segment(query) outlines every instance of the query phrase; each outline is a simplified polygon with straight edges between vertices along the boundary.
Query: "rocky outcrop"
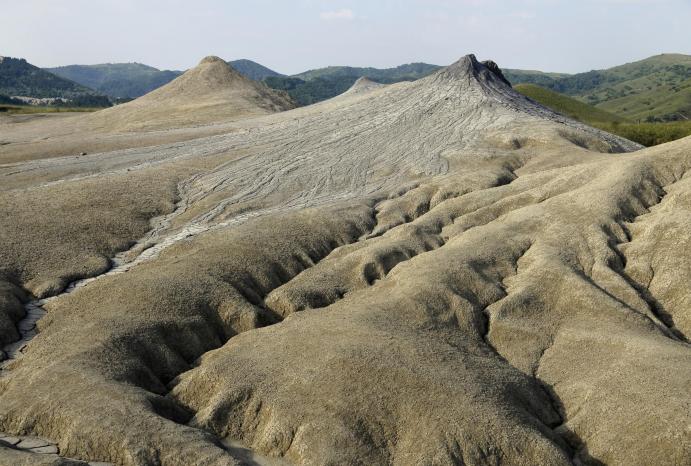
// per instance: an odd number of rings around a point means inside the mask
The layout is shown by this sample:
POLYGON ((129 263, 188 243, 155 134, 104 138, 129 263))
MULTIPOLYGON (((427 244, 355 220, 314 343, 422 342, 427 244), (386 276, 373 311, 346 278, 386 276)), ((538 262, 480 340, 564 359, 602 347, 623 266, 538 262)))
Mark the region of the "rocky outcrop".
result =
POLYGON ((511 84, 505 77, 502 71, 498 65, 493 61, 492 60, 488 60, 482 62, 489 70, 497 76, 506 84, 510 86, 511 86, 511 84))

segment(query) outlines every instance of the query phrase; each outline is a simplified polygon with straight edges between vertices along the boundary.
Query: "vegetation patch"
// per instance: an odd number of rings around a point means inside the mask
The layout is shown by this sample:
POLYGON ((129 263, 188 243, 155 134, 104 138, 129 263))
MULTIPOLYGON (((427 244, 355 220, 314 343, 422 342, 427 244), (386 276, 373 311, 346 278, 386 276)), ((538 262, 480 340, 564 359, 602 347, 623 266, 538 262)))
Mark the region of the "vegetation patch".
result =
POLYGON ((650 122, 636 123, 626 123, 622 124, 612 123, 600 123, 592 125, 601 129, 639 143, 648 147, 680 139, 691 135, 691 121, 679 121, 677 122, 649 123, 650 122))
POLYGON ((691 119, 691 56, 679 54, 662 54, 639 61, 603 70, 596 70, 570 75, 557 75, 548 73, 508 70, 505 74, 513 84, 535 84, 559 93, 569 95, 583 102, 634 121, 679 121, 691 119))
POLYGON ((92 112, 103 109, 101 107, 76 107, 54 106, 41 106, 19 105, 12 105, 0 104, 0 113, 23 114, 49 113, 72 112, 92 112))
POLYGON ((514 86, 515 90, 545 106, 571 118, 591 125, 596 122, 609 123, 619 122, 620 124, 629 120, 603 110, 570 97, 542 87, 534 84, 519 84, 514 86))
POLYGON ((639 143, 645 146, 652 146, 668 142, 691 135, 691 121, 658 122, 635 122, 572 98, 533 84, 519 84, 514 87, 518 92, 559 113, 581 122, 639 143))

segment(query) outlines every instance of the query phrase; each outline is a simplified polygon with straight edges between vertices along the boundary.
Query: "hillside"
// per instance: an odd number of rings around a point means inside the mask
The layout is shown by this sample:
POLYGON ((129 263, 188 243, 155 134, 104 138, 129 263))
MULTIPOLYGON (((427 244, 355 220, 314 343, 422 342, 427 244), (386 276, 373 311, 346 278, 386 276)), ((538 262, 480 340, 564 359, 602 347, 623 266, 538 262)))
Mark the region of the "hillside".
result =
POLYGON ((576 99, 533 84, 518 84, 513 86, 518 92, 559 113, 592 126, 598 123, 622 123, 627 121, 626 119, 593 106, 576 99))
POLYGON ((169 83, 133 101, 88 116, 90 122, 109 131, 118 130, 136 130, 156 128, 169 128, 202 124, 268 114, 293 108, 294 104, 287 95, 269 88, 262 84, 245 77, 233 69, 224 61, 217 57, 207 57, 196 67, 186 72, 169 83))
POLYGON ((72 65, 45 69, 57 75, 81 84, 114 98, 134 98, 139 97, 168 83, 182 73, 178 71, 160 70, 149 66, 137 63, 120 63, 110 64, 86 65, 72 65))
MULTIPOLYGON (((691 57, 677 54, 663 54, 613 68, 576 74, 552 73, 528 70, 510 69, 503 70, 506 77, 513 84, 533 84, 574 97, 583 102, 630 120, 683 120, 691 117, 691 57)), ((270 87, 288 92, 299 105, 308 105, 325 100, 345 92, 360 77, 366 77, 380 83, 389 83, 419 79, 439 69, 437 65, 414 63, 384 69, 365 67, 333 66, 311 70, 292 76, 286 76, 250 60, 243 59, 229 62, 237 71, 251 79, 263 81, 270 87)), ((173 71, 161 71, 145 65, 135 64, 111 64, 107 65, 70 66, 51 69, 57 74, 114 97, 138 97, 174 79, 181 72, 173 71)))
POLYGON ((294 101, 300 106, 304 106, 314 104, 331 98, 341 94, 349 89, 357 80, 358 76, 342 76, 326 78, 317 77, 306 81, 302 79, 293 77, 283 77, 269 76, 262 81, 270 88, 287 92, 294 101))
POLYGON ((603 70, 597 70, 565 76, 558 76, 511 73, 507 73, 512 83, 532 83, 571 96, 602 109, 633 120, 685 120, 691 118, 691 56, 678 54, 662 54, 635 62, 603 70))
POLYGON ((237 72, 253 80, 260 81, 268 77, 279 77, 284 75, 268 68, 251 60, 245 59, 241 59, 228 62, 237 72))
MULTIPOLYGON (((109 64, 85 65, 71 65, 53 68, 46 68, 46 70, 57 75, 98 91, 113 98, 135 98, 140 97, 170 82, 182 74, 182 71, 160 70, 150 66, 138 63, 107 63, 109 64)), ((241 74, 251 79, 259 81, 270 76, 284 76, 251 60, 241 59, 228 62, 234 69, 241 74)))
POLYGON ((422 78, 441 68, 440 66, 423 63, 412 63, 402 65, 392 68, 378 69, 380 68, 364 67, 332 66, 311 70, 291 76, 307 81, 318 78, 329 79, 344 77, 367 77, 378 82, 389 83, 422 78))
POLYGON ((673 141, 691 135, 691 121, 661 122, 634 122, 596 107, 587 104, 581 101, 532 84, 519 84, 514 86, 517 91, 553 110, 576 120, 634 141, 648 147, 673 141))
MULTIPOLYGON (((340 94, 350 88, 359 77, 365 76, 378 82, 387 83, 419 79, 440 68, 439 66, 422 63, 408 64, 386 69, 337 66, 312 70, 293 76, 286 76, 249 59, 241 59, 228 62, 237 72, 255 81, 263 81, 271 88, 288 92, 297 103, 304 106, 325 100, 340 94)), ((46 69, 51 72, 108 95, 113 98, 139 97, 170 82, 182 73, 178 71, 162 71, 150 66, 136 63, 121 63, 117 64, 83 65, 72 65, 46 69)))
POLYGON ((505 77, 513 84, 534 84, 543 87, 550 87, 556 80, 570 76, 564 73, 553 73, 531 70, 507 69, 503 69, 505 77))
POLYGON ((310 105, 337 96, 348 90, 359 78, 364 77, 379 83, 392 83, 404 81, 413 81, 429 75, 441 67, 423 63, 413 63, 385 69, 341 66, 333 66, 311 70, 291 76, 274 76, 263 79, 269 87, 286 91, 299 105, 310 105))
POLYGON ((7 97, 18 96, 40 99, 52 99, 59 98, 69 100, 73 105, 96 106, 110 106, 108 100, 91 89, 43 70, 29 63, 24 59, 5 57, 0 57, 0 94, 7 97))

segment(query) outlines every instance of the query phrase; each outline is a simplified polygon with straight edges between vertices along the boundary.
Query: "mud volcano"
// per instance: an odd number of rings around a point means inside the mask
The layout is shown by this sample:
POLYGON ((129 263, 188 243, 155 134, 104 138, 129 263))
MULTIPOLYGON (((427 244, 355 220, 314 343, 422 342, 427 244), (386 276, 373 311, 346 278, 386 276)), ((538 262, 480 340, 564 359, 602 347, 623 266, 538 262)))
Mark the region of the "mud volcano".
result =
MULTIPOLYGON (((0 379, 0 432, 48 440, 58 453, 47 455, 0 442, 0 464, 70 464, 68 458, 128 465, 342 464, 359 465, 463 464, 472 465, 544 464, 679 465, 691 458, 689 431, 691 299, 688 290, 691 268, 691 139, 685 139, 649 149, 557 115, 512 90, 496 65, 470 55, 422 80, 381 86, 362 80, 340 97, 307 107, 234 121, 212 136, 195 127, 205 110, 190 108, 184 123, 195 137, 143 147, 116 147, 84 156, 40 157, 39 146, 6 145, 26 159, 0 165, 0 335, 5 346, 24 336, 25 310, 37 300, 46 313, 19 356, 4 362, 0 379)), ((161 109, 181 108, 189 90, 212 106, 226 95, 215 88, 219 68, 225 81, 239 78, 217 59, 208 59, 180 79, 132 103, 94 117, 133 128, 177 119, 161 109)), ((252 87, 252 100, 265 110, 288 106, 252 87)))

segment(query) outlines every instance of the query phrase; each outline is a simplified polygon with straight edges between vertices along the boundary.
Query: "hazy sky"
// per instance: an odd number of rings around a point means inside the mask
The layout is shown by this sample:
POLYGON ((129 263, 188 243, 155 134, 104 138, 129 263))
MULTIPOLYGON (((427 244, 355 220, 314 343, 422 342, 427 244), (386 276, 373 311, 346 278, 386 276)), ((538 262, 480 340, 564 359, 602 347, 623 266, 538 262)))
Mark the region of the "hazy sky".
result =
POLYGON ((494 59, 502 67, 576 72, 607 67, 665 52, 691 53, 691 0, 284 0, 0 0, 0 55, 22 57, 39 66, 137 61, 161 68, 184 69, 191 67, 206 55, 217 55, 227 59, 250 58, 278 71, 289 74, 328 65, 345 65, 387 67, 415 61, 447 65, 466 53, 474 53, 481 59, 494 59))

